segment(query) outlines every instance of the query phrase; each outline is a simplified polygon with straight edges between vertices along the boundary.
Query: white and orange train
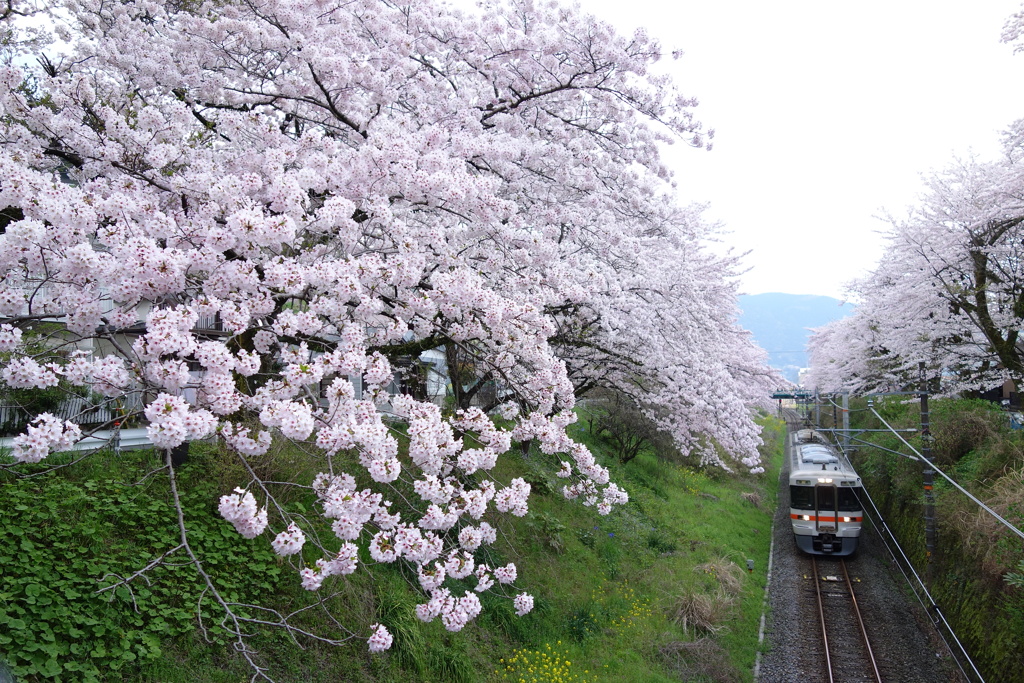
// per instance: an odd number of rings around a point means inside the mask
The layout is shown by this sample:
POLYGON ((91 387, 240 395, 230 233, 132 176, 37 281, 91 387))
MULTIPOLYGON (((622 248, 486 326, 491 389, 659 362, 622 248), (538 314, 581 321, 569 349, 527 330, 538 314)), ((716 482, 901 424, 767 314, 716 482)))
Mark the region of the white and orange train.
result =
POLYGON ((793 432, 790 445, 790 516, 797 546, 806 553, 818 555, 847 556, 855 552, 858 546, 863 518, 862 500, 863 496, 862 482, 845 455, 830 445, 824 435, 809 429, 793 432))

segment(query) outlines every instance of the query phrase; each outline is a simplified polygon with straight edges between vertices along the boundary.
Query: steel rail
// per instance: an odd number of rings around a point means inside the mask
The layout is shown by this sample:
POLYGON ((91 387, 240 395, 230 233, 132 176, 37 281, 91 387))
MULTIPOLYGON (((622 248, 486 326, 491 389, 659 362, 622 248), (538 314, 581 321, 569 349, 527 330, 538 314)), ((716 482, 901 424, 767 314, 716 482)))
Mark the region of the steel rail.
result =
POLYGON ((847 565, 845 560, 840 560, 845 581, 847 585, 854 613, 856 617, 862 637, 875 679, 876 683, 882 683, 882 679, 877 665, 866 629, 855 595, 853 586, 848 572, 847 565))
POLYGON ((815 585, 819 617, 819 621, 823 640, 827 674, 829 683, 834 683, 834 678, 833 674, 827 630, 827 626, 824 611, 824 604, 821 592, 820 581, 816 558, 812 556, 812 576, 815 585))

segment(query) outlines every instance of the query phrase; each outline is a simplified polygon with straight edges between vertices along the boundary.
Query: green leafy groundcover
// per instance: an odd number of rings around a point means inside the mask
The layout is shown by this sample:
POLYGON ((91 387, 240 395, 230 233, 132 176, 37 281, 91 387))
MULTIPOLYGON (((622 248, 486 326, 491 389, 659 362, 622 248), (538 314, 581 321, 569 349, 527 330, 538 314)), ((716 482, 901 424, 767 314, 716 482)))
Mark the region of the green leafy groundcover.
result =
MULTIPOLYGON (((197 629, 196 609, 204 586, 183 550, 168 557, 172 564, 159 566, 129 584, 102 592, 97 591, 131 576, 177 544, 177 516, 165 486, 156 487, 111 481, 70 481, 56 473, 29 478, 0 480, 0 661, 5 660, 17 679, 49 678, 80 681, 106 680, 112 672, 128 673, 144 661, 161 656, 160 642, 197 629)), ((215 515, 216 494, 209 484, 198 483, 182 494, 190 528, 190 543, 227 599, 251 604, 274 591, 282 569, 268 546, 248 543, 215 515)), ((222 614, 215 602, 203 601, 202 613, 211 638, 223 637, 216 626, 222 614)))
MULTIPOLYGON (((346 578, 326 609, 359 623, 382 622, 396 638, 390 651, 371 657, 359 638, 335 648, 314 642, 295 643, 282 629, 254 627, 250 644, 275 681, 397 683, 413 680, 452 683, 530 679, 622 683, 680 680, 749 681, 756 654, 784 424, 766 419, 766 476, 749 477, 698 471, 648 449, 623 465, 597 434, 575 425, 572 434, 585 442, 630 493, 630 501, 607 518, 562 497, 556 457, 537 453, 500 459, 493 475, 501 481, 524 476, 533 488, 528 517, 499 519, 502 542, 488 547, 478 559, 494 567, 514 560, 537 603, 530 615, 516 617, 509 600, 485 593, 483 615, 458 634, 449 634, 438 620, 426 625, 415 617, 414 607, 423 598, 407 568, 387 564, 346 578), (680 623, 679 613, 696 596, 719 606, 703 630, 680 623), (757 572, 745 573, 746 559, 756 559, 757 572)), ((233 683, 249 679, 253 672, 217 625, 223 612, 208 596, 202 603, 203 632, 195 615, 204 584, 180 550, 170 557, 177 566, 161 566, 130 582, 132 587, 96 592, 133 574, 178 545, 177 515, 171 503, 166 472, 149 473, 160 464, 153 453, 135 452, 118 457, 101 453, 47 475, 45 463, 18 466, 19 479, 0 470, 0 661, 7 659, 19 681, 136 681, 233 683)), ((266 539, 244 540, 216 511, 218 496, 246 479, 214 450, 205 448, 176 471, 192 547, 226 600, 291 612, 317 598, 301 588, 293 569, 274 555, 266 539)), ((275 481, 309 481, 318 464, 283 449, 264 467, 275 467, 275 481)), ((304 609, 297 624, 312 632, 330 633, 334 623, 304 609)), ((284 508, 302 515, 312 504, 305 494, 293 493, 284 508)), ((72 458, 55 454, 45 462, 66 465, 72 458)), ((473 588, 456 582, 455 593, 473 588)))

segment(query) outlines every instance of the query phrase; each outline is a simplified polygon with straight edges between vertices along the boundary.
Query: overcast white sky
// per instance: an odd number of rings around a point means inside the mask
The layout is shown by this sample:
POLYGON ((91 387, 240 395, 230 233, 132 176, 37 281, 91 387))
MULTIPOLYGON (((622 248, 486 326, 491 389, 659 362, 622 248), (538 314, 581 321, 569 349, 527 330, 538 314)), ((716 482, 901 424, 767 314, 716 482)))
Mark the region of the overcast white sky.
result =
POLYGON ((986 158, 998 154, 1000 131, 1024 113, 1024 53, 1014 56, 1011 46, 999 42, 1002 25, 1021 5, 1021 0, 863 0, 857 3, 798 0, 580 0, 583 8, 629 33, 643 25, 669 49, 679 47, 686 54, 671 67, 681 90, 700 99, 697 116, 717 133, 711 153, 677 145, 670 154, 684 200, 711 202, 708 216, 725 223, 735 248, 752 251, 745 261, 752 269, 742 280, 743 293, 781 292, 841 296, 844 283, 872 269, 882 250, 883 211, 903 216, 921 191, 920 175, 973 151, 986 158))

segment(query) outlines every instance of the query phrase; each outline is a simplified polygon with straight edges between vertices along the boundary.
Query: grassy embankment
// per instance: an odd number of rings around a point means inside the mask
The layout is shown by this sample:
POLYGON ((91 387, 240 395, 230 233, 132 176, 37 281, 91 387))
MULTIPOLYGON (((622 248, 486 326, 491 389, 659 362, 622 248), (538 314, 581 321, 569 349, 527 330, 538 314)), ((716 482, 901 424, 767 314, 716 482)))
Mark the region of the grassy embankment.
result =
MULTIPOLYGON (((1008 573, 1024 574, 1024 542, 940 476, 935 474, 935 511, 938 542, 930 564, 926 554, 922 463, 866 446, 859 449, 853 460, 868 490, 921 575, 928 577, 929 591, 989 683, 1019 682, 1024 660, 1024 588, 1011 586, 1005 579, 1008 573)), ((1011 430, 1008 415, 992 402, 965 400, 931 400, 930 405, 931 431, 934 437, 933 460, 936 466, 1018 528, 1024 529, 1024 431, 1011 430)), ((919 401, 894 398, 875 399, 875 408, 889 424, 898 429, 920 428, 919 401)), ((865 400, 851 402, 853 428, 882 429, 882 423, 867 411, 865 400)), ((892 451, 910 453, 894 435, 874 432, 862 437, 892 451)), ((920 451, 920 434, 906 435, 909 441, 920 451)))
MULTIPOLYGON (((392 651, 371 657, 363 640, 332 647, 291 638, 280 629, 262 629, 249 643, 277 681, 749 681, 755 656, 782 445, 782 423, 766 419, 766 475, 742 478, 715 471, 698 471, 645 452, 624 466, 616 462, 605 444, 579 424, 575 435, 589 444, 631 495, 630 503, 607 517, 563 499, 547 455, 505 456, 494 473, 500 482, 522 475, 534 486, 528 517, 501 521, 498 543, 478 556, 493 566, 514 560, 519 568, 518 587, 536 596, 536 610, 522 619, 515 616, 508 601, 483 595, 484 613, 460 633, 448 634, 440 623, 422 624, 412 612, 420 598, 402 569, 385 565, 372 578, 360 571, 339 584, 329 606, 351 623, 384 622, 396 637, 392 651), (755 572, 746 573, 746 559, 755 560, 755 572)), ((97 589, 127 577, 178 544, 176 521, 164 472, 138 481, 155 464, 153 453, 134 452, 118 459, 103 453, 52 474, 20 479, 0 472, 0 655, 22 680, 247 681, 251 671, 216 625, 222 613, 180 551, 171 556, 179 565, 159 567, 125 587, 97 594, 97 589), (201 604, 202 627, 194 616, 201 604)), ((217 497, 248 480, 228 457, 210 448, 197 451, 178 474, 194 548, 221 591, 232 600, 290 611, 311 603, 314 596, 300 589, 295 571, 271 552, 267 537, 246 541, 215 513, 217 497)), ((287 449, 279 449, 261 465, 265 475, 311 479, 317 466, 287 449)), ((295 618, 301 627, 330 633, 329 621, 317 608, 295 618)), ((283 497, 290 513, 312 513, 311 499, 298 493, 283 497)), ((21 472, 42 470, 42 465, 19 468, 21 472)), ((249 616, 269 616, 251 608, 249 616)))

